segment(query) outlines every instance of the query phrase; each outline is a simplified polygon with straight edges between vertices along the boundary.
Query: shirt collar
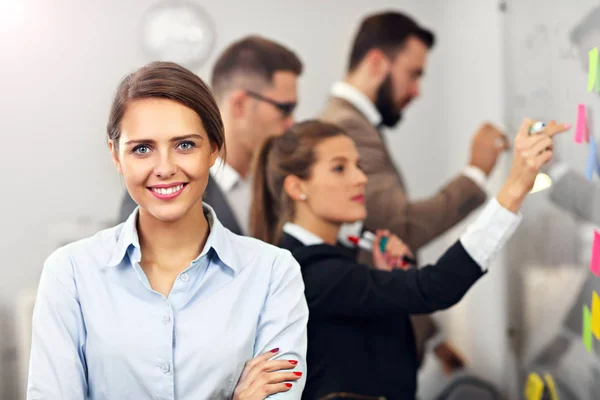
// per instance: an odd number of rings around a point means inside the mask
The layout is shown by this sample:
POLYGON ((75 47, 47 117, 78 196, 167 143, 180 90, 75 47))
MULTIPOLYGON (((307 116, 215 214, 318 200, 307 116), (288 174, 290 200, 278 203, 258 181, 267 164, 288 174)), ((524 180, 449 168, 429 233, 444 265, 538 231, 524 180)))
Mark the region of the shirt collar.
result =
POLYGON ((240 174, 233 168, 225 162, 219 157, 215 160, 215 164, 211 167, 210 172, 213 178, 219 186, 224 192, 229 192, 242 178, 240 174))
POLYGON ((354 86, 346 82, 337 82, 332 87, 330 93, 332 96, 340 98, 347 101, 366 117, 372 125, 377 126, 381 123, 382 117, 376 107, 368 97, 354 86))
POLYGON ((140 247, 136 224, 139 213, 139 205, 134 210, 123 224, 122 223, 117 233, 117 239, 115 250, 107 266, 117 266, 123 259, 128 249, 132 246, 139 251, 140 247))
POLYGON ((286 222, 283 227, 283 231, 296 239, 306 246, 316 245, 325 243, 322 238, 321 238, 297 224, 286 222))
MULTIPOLYGON (((205 245, 197 260, 205 255, 212 249, 213 249, 221 261, 236 274, 239 272, 242 262, 238 256, 238 252, 234 251, 231 241, 232 233, 224 227, 217 217, 212 207, 203 202, 203 210, 208 222, 210 231, 205 245)), ((121 226, 120 232, 118 234, 115 250, 108 264, 111 267, 118 266, 123 260, 131 247, 137 250, 138 254, 141 254, 138 232, 137 231, 137 221, 139 213, 139 205, 121 226)))

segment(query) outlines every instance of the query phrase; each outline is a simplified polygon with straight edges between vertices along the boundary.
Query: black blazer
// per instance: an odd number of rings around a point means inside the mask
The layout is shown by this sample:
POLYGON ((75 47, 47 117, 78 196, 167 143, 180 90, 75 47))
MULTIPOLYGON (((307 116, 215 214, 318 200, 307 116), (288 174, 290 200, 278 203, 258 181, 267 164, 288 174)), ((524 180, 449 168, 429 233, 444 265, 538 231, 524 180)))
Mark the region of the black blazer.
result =
MULTIPOLYGON (((432 312, 450 307, 458 302, 472 285, 484 274, 479 266, 467 253, 459 241, 447 250, 435 265, 407 270, 380 271, 356 262, 351 255, 338 247, 325 244, 305 246, 290 235, 284 234, 280 243, 280 247, 290 250, 301 266, 309 310, 307 366, 307 378, 303 399, 319 399, 334 393, 351 393, 366 397, 354 397, 364 399, 377 399, 383 397, 387 399, 415 400, 417 373, 417 361, 414 335, 409 315, 432 312)), ((338 395, 347 399, 353 398, 346 395, 338 395)))
MULTIPOLYGON (((235 234, 242 235, 241 229, 236 219, 224 194, 212 177, 209 173, 209 177, 203 200, 205 202, 213 208, 220 222, 235 234)), ((119 213, 119 223, 124 222, 138 205, 135 202, 126 190, 124 195, 119 213)))

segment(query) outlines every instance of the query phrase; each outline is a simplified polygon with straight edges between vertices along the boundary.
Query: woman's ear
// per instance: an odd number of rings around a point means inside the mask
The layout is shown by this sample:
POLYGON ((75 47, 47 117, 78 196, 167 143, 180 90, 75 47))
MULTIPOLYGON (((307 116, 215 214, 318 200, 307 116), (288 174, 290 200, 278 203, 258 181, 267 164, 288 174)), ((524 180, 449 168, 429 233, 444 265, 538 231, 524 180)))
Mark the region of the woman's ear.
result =
POLYGON ((305 192, 305 182, 298 177, 294 175, 288 175, 284 180, 283 188, 286 193, 292 200, 297 201, 302 201, 306 200, 307 196, 305 192))
POLYGON ((122 175, 122 170, 120 161, 117 146, 116 148, 115 141, 113 140, 109 140, 109 147, 111 154, 113 163, 117 169, 118 173, 122 175))
POLYGON ((220 151, 217 144, 215 143, 211 143, 210 145, 211 153, 210 151, 209 162, 209 168, 212 168, 214 165, 218 156, 219 156, 220 152, 220 151))

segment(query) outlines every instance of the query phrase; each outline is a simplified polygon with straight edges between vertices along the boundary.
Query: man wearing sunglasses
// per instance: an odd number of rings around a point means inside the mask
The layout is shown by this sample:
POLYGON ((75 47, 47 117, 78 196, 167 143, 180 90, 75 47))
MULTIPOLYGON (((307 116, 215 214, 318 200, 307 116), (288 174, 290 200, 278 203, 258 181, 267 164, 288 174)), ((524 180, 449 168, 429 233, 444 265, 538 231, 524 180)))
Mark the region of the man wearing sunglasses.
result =
MULTIPOLYGON (((204 201, 213 207, 223 225, 235 233, 247 236, 251 193, 251 185, 249 175, 253 154, 260 144, 268 137, 280 135, 294 123, 293 114, 297 101, 297 79, 301 75, 303 67, 301 60, 290 50, 280 44, 259 36, 248 36, 233 43, 223 51, 213 67, 211 85, 213 93, 220 109, 225 131, 227 156, 225 161, 218 159, 210 173, 204 201)), ((137 205, 126 193, 121 206, 119 218, 120 222, 125 221, 137 205)))

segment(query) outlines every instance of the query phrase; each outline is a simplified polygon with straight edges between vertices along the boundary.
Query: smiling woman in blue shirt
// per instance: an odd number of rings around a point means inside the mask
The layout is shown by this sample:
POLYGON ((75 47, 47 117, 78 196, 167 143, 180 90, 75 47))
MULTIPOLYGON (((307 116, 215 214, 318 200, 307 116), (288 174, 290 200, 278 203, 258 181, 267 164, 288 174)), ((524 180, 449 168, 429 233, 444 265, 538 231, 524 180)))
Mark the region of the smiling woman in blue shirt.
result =
POLYGON ((28 388, 28 399, 240 399, 300 399, 304 385, 307 309, 300 268, 290 253, 252 238, 237 236, 222 226, 211 207, 201 201, 211 167, 218 156, 225 157, 223 124, 216 104, 207 85, 190 71, 173 63, 155 62, 127 76, 117 89, 107 127, 109 148, 114 162, 131 196, 139 205, 124 223, 58 249, 46 259, 41 277, 33 319, 33 333, 28 388))

